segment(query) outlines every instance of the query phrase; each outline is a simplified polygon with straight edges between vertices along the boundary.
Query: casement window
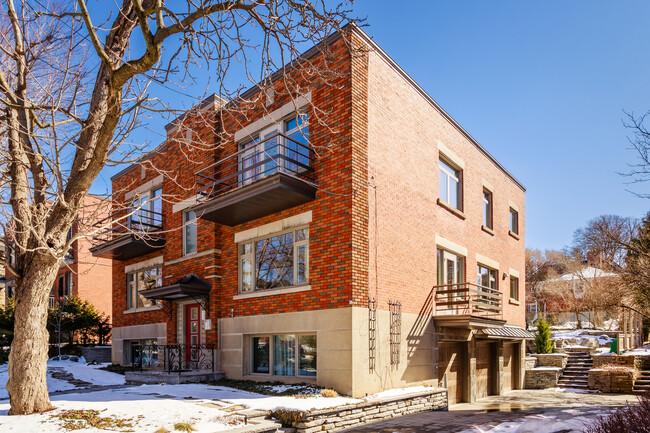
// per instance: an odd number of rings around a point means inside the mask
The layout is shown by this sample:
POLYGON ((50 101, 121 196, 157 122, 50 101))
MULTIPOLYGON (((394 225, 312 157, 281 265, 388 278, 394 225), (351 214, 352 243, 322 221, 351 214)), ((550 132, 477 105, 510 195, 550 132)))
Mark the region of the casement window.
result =
POLYGON ((129 225, 131 229, 144 231, 151 230, 158 230, 162 228, 162 188, 159 187, 140 195, 131 202, 131 208, 130 210, 129 225))
POLYGON ((489 268, 483 265, 478 264, 477 269, 477 283, 479 286, 495 290, 499 289, 498 288, 497 270, 489 268))
POLYGON ((274 376, 305 377, 315 377, 317 373, 317 340, 316 335, 303 334, 281 334, 275 335, 255 336, 251 338, 251 373, 274 376))
POLYGON ((442 159, 439 159, 439 198, 441 200, 454 208, 462 211, 461 186, 461 180, 462 174, 461 170, 453 167, 446 161, 442 159))
POLYGON ((483 226, 489 229, 493 229, 492 222, 492 194, 490 191, 483 189, 483 226))
POLYGON ((300 228, 295 230, 245 242, 239 244, 239 269, 240 293, 244 293, 304 285, 309 284, 309 228, 300 228))
POLYGON ((510 276, 510 298, 513 300, 519 300, 519 281, 517 277, 510 276))
POLYGON ((308 136, 309 138, 308 114, 304 114, 295 115, 283 121, 264 128, 255 134, 253 138, 241 145, 239 157, 240 183, 244 185, 282 170, 290 174, 298 174, 304 171, 309 164, 308 136), (287 138, 278 133, 283 133, 287 138))
POLYGON ((451 285, 465 282, 465 257, 441 249, 437 249, 437 279, 438 285, 451 285))
POLYGON ((197 252, 197 221, 195 211, 190 210, 183 213, 183 254, 185 255, 192 254, 197 252))
POLYGON ((518 217, 518 213, 515 209, 511 208, 510 209, 509 213, 510 217, 510 232, 517 234, 519 233, 518 227, 519 227, 518 217))
POLYGON ((157 303, 142 296, 142 292, 149 289, 162 286, 162 267, 160 265, 148 268, 129 273, 127 273, 127 309, 141 308, 155 305, 157 303))

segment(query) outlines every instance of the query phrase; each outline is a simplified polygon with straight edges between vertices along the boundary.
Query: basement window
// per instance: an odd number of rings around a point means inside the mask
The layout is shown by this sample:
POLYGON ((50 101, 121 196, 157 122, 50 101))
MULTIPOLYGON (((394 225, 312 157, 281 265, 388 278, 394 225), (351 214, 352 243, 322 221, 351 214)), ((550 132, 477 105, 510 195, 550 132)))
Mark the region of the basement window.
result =
POLYGON ((316 335, 281 334, 277 335, 256 336, 251 338, 251 373, 276 376, 293 377, 315 377, 317 372, 317 340, 316 335))

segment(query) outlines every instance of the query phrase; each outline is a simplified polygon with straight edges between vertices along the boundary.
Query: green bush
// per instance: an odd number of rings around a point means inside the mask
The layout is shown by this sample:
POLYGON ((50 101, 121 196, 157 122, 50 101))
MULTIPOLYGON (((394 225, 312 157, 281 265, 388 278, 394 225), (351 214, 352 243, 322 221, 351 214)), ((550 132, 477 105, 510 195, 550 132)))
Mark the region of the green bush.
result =
POLYGON ((540 354, 545 354, 553 352, 553 344, 551 340, 551 334, 550 325, 544 318, 540 318, 537 322, 537 330, 535 338, 535 344, 536 352, 540 354))

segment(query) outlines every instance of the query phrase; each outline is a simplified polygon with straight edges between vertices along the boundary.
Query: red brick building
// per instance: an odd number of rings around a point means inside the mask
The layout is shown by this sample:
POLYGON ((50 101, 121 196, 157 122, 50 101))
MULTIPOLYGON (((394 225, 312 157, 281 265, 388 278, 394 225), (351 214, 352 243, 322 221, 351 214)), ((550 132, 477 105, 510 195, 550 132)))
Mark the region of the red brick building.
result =
MULTIPOLYGON (((140 346, 190 344, 181 355, 193 359, 208 351, 228 377, 258 380, 311 381, 357 397, 389 388, 419 384, 448 385, 451 401, 467 400, 521 386, 523 378, 524 307, 523 302, 525 190, 520 183, 426 94, 410 77, 359 28, 349 27, 351 46, 364 48, 352 53, 339 33, 327 39, 337 74, 323 81, 301 73, 300 64, 288 72, 299 82, 301 91, 288 97, 276 75, 271 86, 250 89, 237 101, 224 102, 218 97, 209 98, 167 127, 167 140, 138 163, 112 177, 115 207, 131 210, 136 230, 144 227, 143 234, 122 232, 94 246, 95 255, 113 258, 113 362, 141 362, 140 346), (196 142, 211 144, 188 155, 187 147, 196 142)), ((313 48, 303 58, 321 64, 324 54, 313 48)))

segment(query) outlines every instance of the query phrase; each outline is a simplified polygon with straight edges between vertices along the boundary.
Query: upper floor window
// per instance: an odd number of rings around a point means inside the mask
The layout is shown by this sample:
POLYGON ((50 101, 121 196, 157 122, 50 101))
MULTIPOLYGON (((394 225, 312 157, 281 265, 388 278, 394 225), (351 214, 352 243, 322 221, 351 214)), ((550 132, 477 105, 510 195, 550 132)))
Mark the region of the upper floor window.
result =
POLYGON ((162 228, 162 187, 157 188, 140 195, 132 201, 130 213, 131 213, 129 222, 132 229, 145 231, 162 228))
POLYGON ((254 291, 259 291, 308 284, 309 280, 309 228, 301 228, 287 233, 283 233, 249 242, 241 243, 239 247, 240 292, 244 293, 254 291))
POLYGON ((309 135, 308 120, 308 114, 304 113, 290 118, 284 121, 262 129, 257 136, 241 146, 239 157, 240 184, 247 184, 280 171, 296 175, 306 170, 309 165, 310 158, 308 139, 309 135))
POLYGON ((489 268, 483 265, 478 264, 477 269, 477 284, 483 287, 495 290, 499 289, 498 288, 497 270, 489 268))
POLYGON ((518 225, 518 212, 512 208, 510 208, 510 231, 515 234, 519 234, 518 225))
POLYGON ((58 297, 61 298, 67 297, 71 295, 72 281, 72 272, 67 272, 60 275, 58 285, 58 297))
POLYGON ((441 158, 439 161, 439 198, 456 209, 461 210, 461 171, 453 167, 441 158))
POLYGON ((195 253, 197 252, 197 223, 195 211, 191 210, 183 213, 183 254, 185 255, 195 253))
POLYGON ((490 191, 483 189, 483 225, 487 228, 492 229, 492 194, 490 191))
POLYGON ((519 298, 519 283, 518 278, 511 276, 510 279, 510 298, 514 300, 518 300, 519 298))
POLYGON ((149 289, 162 286, 162 267, 159 265, 153 267, 139 270, 131 273, 127 273, 127 309, 139 308, 152 306, 157 304, 153 301, 142 296, 142 292, 149 289))

